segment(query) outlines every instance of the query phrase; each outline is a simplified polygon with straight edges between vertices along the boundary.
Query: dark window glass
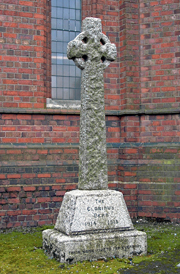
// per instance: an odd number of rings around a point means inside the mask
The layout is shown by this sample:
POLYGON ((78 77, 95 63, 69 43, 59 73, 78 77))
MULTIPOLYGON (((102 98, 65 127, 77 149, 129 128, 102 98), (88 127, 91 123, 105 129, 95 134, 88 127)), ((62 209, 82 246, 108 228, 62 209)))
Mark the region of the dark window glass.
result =
POLYGON ((52 43, 51 47, 52 55, 52 99, 71 100, 80 100, 81 70, 77 68, 72 60, 67 60, 67 46, 68 42, 72 40, 80 33, 81 29, 81 0, 51 0, 52 9, 51 16, 51 25, 52 29, 51 36, 52 43))

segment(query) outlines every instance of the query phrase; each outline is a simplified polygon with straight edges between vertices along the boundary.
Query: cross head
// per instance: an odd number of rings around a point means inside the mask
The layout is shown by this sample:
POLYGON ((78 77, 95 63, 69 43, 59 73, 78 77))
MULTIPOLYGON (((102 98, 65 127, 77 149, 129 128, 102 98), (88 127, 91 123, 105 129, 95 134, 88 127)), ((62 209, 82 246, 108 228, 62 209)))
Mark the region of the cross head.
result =
POLYGON ((67 55, 68 59, 72 59, 78 67, 82 70, 93 62, 94 63, 101 64, 102 68, 108 67, 110 63, 116 59, 117 52, 115 44, 112 44, 106 35, 102 33, 101 19, 88 17, 83 20, 82 28, 82 32, 73 40, 69 42, 67 50, 67 55))

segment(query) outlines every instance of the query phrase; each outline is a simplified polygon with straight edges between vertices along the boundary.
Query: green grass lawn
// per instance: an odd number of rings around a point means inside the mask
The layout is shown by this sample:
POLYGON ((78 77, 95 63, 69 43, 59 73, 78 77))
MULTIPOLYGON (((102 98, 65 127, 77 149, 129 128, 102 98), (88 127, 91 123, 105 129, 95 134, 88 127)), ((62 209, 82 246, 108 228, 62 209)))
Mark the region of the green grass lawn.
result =
POLYGON ((180 261, 180 256, 175 260, 174 259, 180 250, 180 225, 151 223, 146 223, 142 224, 135 224, 135 229, 146 231, 148 238, 148 252, 147 256, 142 256, 125 259, 111 259, 88 262, 80 262, 71 265, 61 264, 53 259, 49 259, 44 253, 42 249, 42 231, 48 227, 39 227, 28 232, 24 231, 5 232, 0 234, 0 274, 13 274, 30 273, 34 274, 51 273, 53 274, 58 273, 79 273, 83 274, 100 273, 109 273, 113 274, 124 273, 142 273, 137 269, 141 269, 154 262, 163 263, 163 265, 168 262, 167 257, 169 258, 173 257, 173 261, 169 261, 172 267, 171 272, 162 272, 167 270, 160 269, 160 263, 157 272, 141 272, 144 273, 180 273, 180 269, 176 268, 176 266, 180 261))

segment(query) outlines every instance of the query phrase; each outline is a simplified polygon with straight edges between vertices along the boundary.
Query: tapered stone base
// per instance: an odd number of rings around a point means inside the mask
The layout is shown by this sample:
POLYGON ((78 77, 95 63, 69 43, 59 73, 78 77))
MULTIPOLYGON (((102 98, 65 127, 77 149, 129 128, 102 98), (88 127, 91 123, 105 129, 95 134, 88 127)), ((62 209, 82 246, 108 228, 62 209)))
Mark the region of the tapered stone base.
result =
POLYGON ((100 233, 68 236, 54 229, 49 229, 44 231, 43 232, 43 248, 46 254, 53 258, 57 259, 62 263, 72 263, 78 261, 93 260, 118 257, 119 258, 127 257, 131 257, 135 255, 141 255, 146 254, 147 250, 147 244, 146 233, 134 230, 128 231, 105 233, 100 233))
POLYGON ((133 230, 133 225, 130 218, 122 193, 118 191, 112 190, 72 190, 74 191, 67 192, 64 197, 55 226, 55 229, 67 235, 72 235, 105 232, 109 232, 123 230, 133 230))
POLYGON ((51 229, 43 231, 43 248, 50 257, 58 259, 61 262, 73 262, 87 260, 96 260, 102 258, 111 258, 116 257, 121 258, 135 255, 146 254, 147 248, 147 244, 146 233, 134 230, 122 193, 112 190, 74 190, 65 194, 61 208, 55 225, 55 229, 51 229))

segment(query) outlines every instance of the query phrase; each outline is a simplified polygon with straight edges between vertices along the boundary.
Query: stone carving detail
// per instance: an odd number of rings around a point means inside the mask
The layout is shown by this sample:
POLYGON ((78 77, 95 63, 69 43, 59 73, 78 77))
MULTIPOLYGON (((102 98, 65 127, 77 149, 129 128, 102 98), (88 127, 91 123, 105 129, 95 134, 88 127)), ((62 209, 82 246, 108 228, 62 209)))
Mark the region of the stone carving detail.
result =
POLYGON ((78 67, 82 70, 81 99, 80 133, 79 164, 79 179, 78 188, 89 190, 106 189, 108 188, 107 167, 106 142, 106 128, 105 121, 104 98, 104 81, 103 76, 104 70, 111 62, 115 60, 117 53, 116 48, 102 32, 101 20, 96 18, 86 18, 83 22, 82 31, 73 41, 69 42, 67 52, 68 58, 73 60, 78 67))

